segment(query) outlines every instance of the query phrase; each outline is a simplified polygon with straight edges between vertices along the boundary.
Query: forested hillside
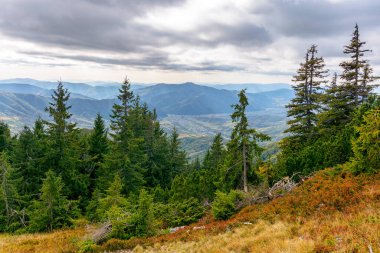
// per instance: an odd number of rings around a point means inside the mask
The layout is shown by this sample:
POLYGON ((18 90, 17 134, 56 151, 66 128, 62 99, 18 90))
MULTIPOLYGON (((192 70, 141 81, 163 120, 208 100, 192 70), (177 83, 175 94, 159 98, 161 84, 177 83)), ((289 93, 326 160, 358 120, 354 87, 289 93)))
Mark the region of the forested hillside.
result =
MULTIPOLYGON (((266 150, 261 143, 271 141, 271 136, 252 127, 248 112, 256 108, 248 103, 250 96, 244 89, 235 94, 235 101, 229 96, 224 99, 232 104, 230 119, 232 132, 226 141, 221 133, 214 136, 212 143, 203 160, 188 161, 186 152, 182 150, 176 128, 168 135, 162 128, 156 110, 152 110, 131 89, 130 81, 126 78, 118 91, 117 99, 112 101, 109 130, 100 113, 94 120, 92 129, 80 129, 72 117, 74 105, 69 91, 60 81, 46 107, 49 119, 36 118, 33 127, 26 127, 16 135, 12 135, 7 123, 0 123, 0 232, 12 233, 52 232, 58 229, 74 227, 81 223, 99 225, 100 229, 92 231, 90 237, 76 244, 82 252, 152 246, 155 238, 171 241, 170 236, 137 239, 180 231, 173 235, 174 241, 183 238, 193 240, 233 228, 237 222, 255 222, 259 219, 266 220, 265 227, 282 222, 280 226, 301 225, 313 219, 317 223, 318 213, 336 215, 338 221, 343 222, 342 214, 353 214, 349 218, 352 223, 365 221, 353 218, 362 215, 356 207, 364 207, 363 202, 368 203, 369 220, 378 228, 379 220, 378 212, 371 210, 378 207, 378 175, 380 168, 380 97, 374 91, 377 79, 366 57, 366 43, 361 40, 357 24, 351 39, 343 49, 347 59, 340 63, 341 72, 330 76, 316 45, 309 47, 293 81, 294 97, 286 106, 288 118, 286 136, 275 146, 266 150), (180 228, 198 221, 206 216, 193 230, 204 231, 184 233, 180 228), (215 223, 209 229, 205 219, 215 223), (325 191, 333 196, 323 197, 325 191), (326 172, 317 172, 330 166, 326 172), (260 203, 272 201, 265 206, 260 203), (233 216, 242 209, 241 214, 233 216), (371 185, 366 188, 367 180, 371 185)), ((339 249, 335 238, 330 246, 327 237, 307 246, 309 251, 324 252, 339 249)), ((350 241, 341 240, 348 251, 362 250, 363 246, 352 235, 350 241)), ((377 238, 364 236, 366 245, 380 248, 377 238)), ((306 230, 305 235, 312 237, 319 232, 306 230)), ((295 228, 289 232, 303 236, 301 230, 295 228)), ((188 86, 183 86, 183 92, 189 95, 188 86)), ((356 235, 360 233, 355 230, 344 227, 356 235)), ((181 103, 176 109, 186 109, 181 103)), ((160 91, 161 86, 155 86, 156 92, 160 91)), ((211 101, 218 107, 220 101, 211 101)), ((198 110, 205 109, 200 102, 198 110)), ((152 96, 152 103, 159 98, 152 96)), ((185 103, 185 98, 178 98, 185 103)))

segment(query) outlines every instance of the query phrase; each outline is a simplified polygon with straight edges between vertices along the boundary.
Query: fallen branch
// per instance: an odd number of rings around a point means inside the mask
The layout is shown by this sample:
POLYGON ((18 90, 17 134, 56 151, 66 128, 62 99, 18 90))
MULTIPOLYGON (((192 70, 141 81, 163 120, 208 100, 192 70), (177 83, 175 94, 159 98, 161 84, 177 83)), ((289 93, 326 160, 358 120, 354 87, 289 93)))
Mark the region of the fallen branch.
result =
POLYGON ((277 182, 263 194, 262 195, 252 199, 251 203, 254 204, 260 203, 264 203, 276 198, 280 197, 287 193, 291 191, 297 186, 301 183, 308 179, 311 175, 305 177, 300 175, 300 173, 298 172, 289 177, 288 176, 283 178, 277 182), (294 177, 298 176, 299 180, 296 181, 294 177))

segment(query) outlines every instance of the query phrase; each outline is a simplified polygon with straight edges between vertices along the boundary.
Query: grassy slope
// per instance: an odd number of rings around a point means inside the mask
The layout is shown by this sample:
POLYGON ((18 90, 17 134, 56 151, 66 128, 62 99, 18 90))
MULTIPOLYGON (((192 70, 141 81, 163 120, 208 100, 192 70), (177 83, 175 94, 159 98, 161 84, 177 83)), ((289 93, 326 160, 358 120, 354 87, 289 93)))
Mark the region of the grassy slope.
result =
MULTIPOLYGON (((206 217, 196 224, 191 225, 176 233, 149 238, 137 238, 126 241, 114 239, 97 248, 98 252, 124 249, 123 253, 133 249, 137 252, 333 252, 369 252, 368 248, 369 244, 374 252, 380 252, 380 174, 355 176, 345 173, 334 174, 333 170, 326 170, 317 173, 314 177, 305 182, 291 193, 281 198, 276 199, 267 204, 253 205, 245 208, 228 221, 214 221, 211 217, 206 217), (243 224, 248 221, 253 224, 243 224)), ((5 252, 75 252, 78 239, 85 234, 83 229, 56 232, 52 235, 26 235, 10 237, 0 237, 0 248, 5 252), (57 245, 63 245, 66 239, 66 248, 58 247, 54 250, 31 250, 35 245, 46 244, 50 245, 54 240, 58 240, 57 245)))

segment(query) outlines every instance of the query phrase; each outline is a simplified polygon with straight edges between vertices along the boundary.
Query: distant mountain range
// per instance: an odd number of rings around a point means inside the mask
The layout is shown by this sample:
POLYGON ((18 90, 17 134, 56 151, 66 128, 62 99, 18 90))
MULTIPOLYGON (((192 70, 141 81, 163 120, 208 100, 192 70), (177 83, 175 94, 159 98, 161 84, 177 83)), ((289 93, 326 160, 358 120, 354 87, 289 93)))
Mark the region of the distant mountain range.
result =
MULTIPOLYGON (((237 103, 237 90, 232 90, 222 89, 190 83, 176 84, 161 84, 151 85, 153 86, 136 85, 132 85, 132 90, 141 97, 142 102, 146 102, 151 109, 156 108, 159 116, 164 117, 171 114, 178 115, 190 115, 223 114, 232 112, 231 105, 237 103)), ((33 117, 38 116, 45 117, 44 107, 46 106, 57 83, 53 82, 39 81, 31 79, 13 79, 0 81, 0 100, 5 102, 0 104, 0 112, 3 116, 14 117, 20 117, 21 121, 25 117, 33 117)), ((114 84, 100 86, 96 86, 80 83, 64 83, 64 85, 71 93, 71 98, 70 102, 72 106, 73 114, 79 117, 91 120, 95 117, 96 113, 100 112, 106 119, 111 111, 112 104, 116 102, 119 87, 114 84)), ((249 111, 260 111, 272 108, 282 108, 293 96, 293 91, 285 88, 275 90, 257 93, 247 93, 251 105, 246 109, 249 111)), ((30 120, 25 120, 25 122, 30 122, 30 120)))
MULTIPOLYGON (((261 91, 247 94, 250 104, 247 109, 252 127, 256 127, 273 136, 275 140, 281 138, 283 129, 286 125, 286 112, 284 107, 294 95, 293 90, 289 89, 290 86, 282 84, 269 84, 268 88, 261 84, 222 85, 200 85, 192 83, 174 84, 132 84, 132 89, 134 93, 140 96, 142 102, 146 102, 151 110, 155 108, 165 129, 169 132, 173 127, 177 128, 184 141, 184 147, 189 153, 192 158, 202 154, 209 145, 213 135, 220 131, 227 139, 232 126, 229 115, 233 109, 231 105, 237 103, 237 94, 240 89, 247 88, 247 92, 252 91, 261 91)), ((15 134, 25 125, 32 125, 37 118, 49 119, 45 109, 57 84, 56 82, 39 81, 31 79, 11 79, 0 81, 0 120, 7 122, 15 134)), ((120 84, 114 83, 95 82, 90 84, 64 82, 64 86, 70 91, 71 95, 69 102, 72 107, 73 121, 77 122, 79 127, 91 128, 96 114, 100 113, 108 123, 113 104, 118 102, 116 98, 120 84)))

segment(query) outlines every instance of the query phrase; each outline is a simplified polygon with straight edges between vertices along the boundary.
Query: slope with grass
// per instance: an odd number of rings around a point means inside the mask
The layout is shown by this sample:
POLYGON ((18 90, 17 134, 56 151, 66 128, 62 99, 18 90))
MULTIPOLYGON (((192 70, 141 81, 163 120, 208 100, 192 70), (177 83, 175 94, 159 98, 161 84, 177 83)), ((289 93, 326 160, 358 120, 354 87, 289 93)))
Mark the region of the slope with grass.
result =
POLYGON ((42 234, 0 237, 0 252, 75 252, 86 249, 101 252, 108 251, 133 252, 369 252, 369 247, 374 252, 379 252, 380 248, 380 174, 370 175, 361 174, 357 176, 331 169, 327 169, 317 173, 290 193, 265 204, 252 205, 245 208, 229 220, 225 221, 216 221, 210 216, 205 217, 197 223, 186 227, 174 233, 147 238, 136 238, 128 240, 120 240, 112 239, 102 245, 93 245, 86 240, 91 233, 91 229, 80 228, 71 230, 59 231, 49 234, 42 234), (42 247, 56 241, 56 247, 42 247))

